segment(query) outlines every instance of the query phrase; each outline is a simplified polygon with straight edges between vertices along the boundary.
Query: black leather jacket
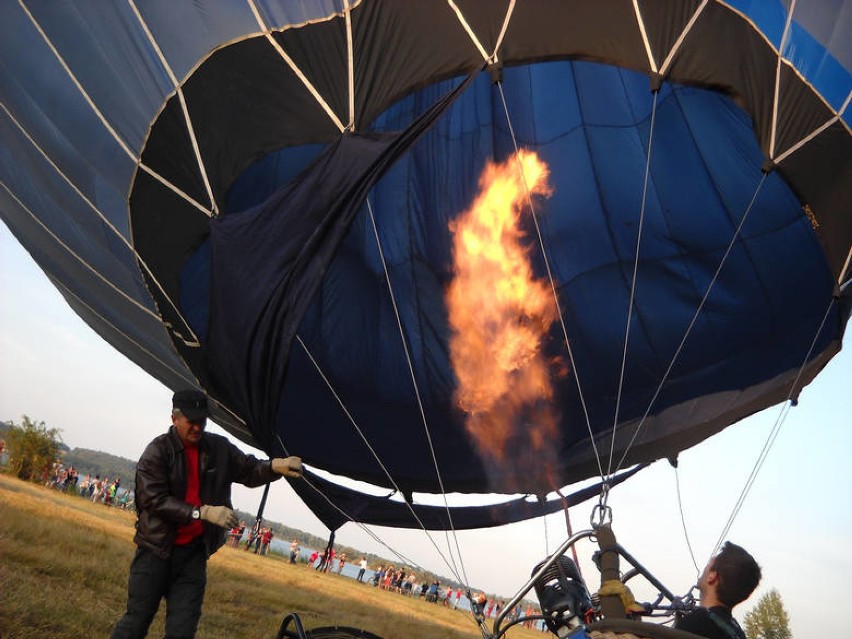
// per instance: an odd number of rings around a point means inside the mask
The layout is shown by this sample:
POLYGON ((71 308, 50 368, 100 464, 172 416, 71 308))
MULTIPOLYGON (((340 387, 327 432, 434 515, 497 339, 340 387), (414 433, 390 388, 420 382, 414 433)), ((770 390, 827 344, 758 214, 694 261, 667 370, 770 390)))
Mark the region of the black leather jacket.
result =
MULTIPOLYGON (((135 497, 138 516, 134 541, 140 547, 149 549, 165 559, 170 555, 177 528, 191 521, 193 507, 184 501, 186 490, 186 468, 184 446, 173 426, 168 432, 155 438, 147 447, 137 463, 135 497)), ((205 432, 199 444, 200 497, 203 504, 231 506, 231 484, 237 482, 250 487, 256 487, 281 477, 272 471, 270 461, 262 461, 241 451, 224 437, 205 432)), ((204 521, 204 539, 208 557, 224 544, 227 533, 225 529, 204 521)))

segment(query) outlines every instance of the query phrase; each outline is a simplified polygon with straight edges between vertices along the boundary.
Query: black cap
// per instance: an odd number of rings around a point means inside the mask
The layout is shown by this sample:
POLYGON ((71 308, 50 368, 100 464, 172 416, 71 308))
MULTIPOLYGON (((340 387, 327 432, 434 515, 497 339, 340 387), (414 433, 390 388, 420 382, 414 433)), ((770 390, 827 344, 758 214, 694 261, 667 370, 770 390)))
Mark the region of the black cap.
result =
POLYGON ((208 414, 208 402, 207 397, 203 392, 193 389, 186 389, 175 392, 173 396, 173 408, 178 410, 190 421, 196 421, 207 418, 208 414))

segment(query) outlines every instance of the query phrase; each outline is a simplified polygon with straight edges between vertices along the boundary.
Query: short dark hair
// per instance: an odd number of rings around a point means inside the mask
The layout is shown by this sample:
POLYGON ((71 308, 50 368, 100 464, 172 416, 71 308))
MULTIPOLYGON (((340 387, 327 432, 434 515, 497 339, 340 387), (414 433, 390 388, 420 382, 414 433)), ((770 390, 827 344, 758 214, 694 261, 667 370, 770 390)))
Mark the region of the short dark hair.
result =
POLYGON ((717 574, 719 578, 716 594, 722 603, 731 608, 748 598, 760 582, 761 576, 761 570, 755 559, 743 548, 730 542, 726 542, 722 549, 714 558, 712 568, 717 574))

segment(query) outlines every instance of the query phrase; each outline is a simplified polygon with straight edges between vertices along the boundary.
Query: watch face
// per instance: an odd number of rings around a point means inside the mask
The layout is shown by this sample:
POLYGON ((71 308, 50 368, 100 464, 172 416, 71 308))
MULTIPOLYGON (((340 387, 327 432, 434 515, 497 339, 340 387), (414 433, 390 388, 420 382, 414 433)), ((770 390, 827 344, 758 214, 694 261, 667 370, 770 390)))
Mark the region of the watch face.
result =
POLYGON ((199 519, 200 517, 200 513, 199 509, 195 508, 192 511, 192 517, 195 519, 199 519))

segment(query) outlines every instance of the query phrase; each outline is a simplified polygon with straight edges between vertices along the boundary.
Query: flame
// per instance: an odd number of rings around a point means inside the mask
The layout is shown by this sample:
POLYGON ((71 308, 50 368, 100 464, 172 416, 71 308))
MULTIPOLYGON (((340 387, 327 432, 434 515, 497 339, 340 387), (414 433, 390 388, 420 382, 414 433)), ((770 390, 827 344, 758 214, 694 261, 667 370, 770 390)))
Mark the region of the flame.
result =
POLYGON ((522 151, 502 164, 488 163, 479 181, 480 192, 471 207, 449 225, 453 235, 454 278, 447 291, 447 303, 451 328, 450 357, 458 382, 454 400, 466 414, 466 426, 483 458, 499 464, 512 463, 524 443, 529 452, 543 451, 556 433, 556 419, 552 407, 553 392, 550 363, 541 350, 552 323, 557 319, 553 293, 548 283, 534 278, 520 223, 521 215, 530 195, 550 195, 548 166, 532 152, 522 151), (511 447, 513 460, 506 454, 511 447))

